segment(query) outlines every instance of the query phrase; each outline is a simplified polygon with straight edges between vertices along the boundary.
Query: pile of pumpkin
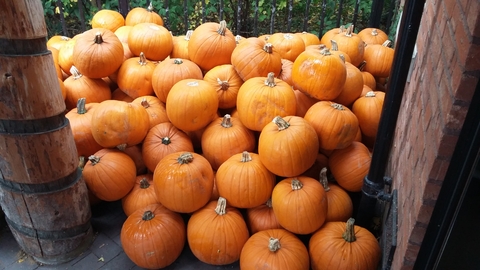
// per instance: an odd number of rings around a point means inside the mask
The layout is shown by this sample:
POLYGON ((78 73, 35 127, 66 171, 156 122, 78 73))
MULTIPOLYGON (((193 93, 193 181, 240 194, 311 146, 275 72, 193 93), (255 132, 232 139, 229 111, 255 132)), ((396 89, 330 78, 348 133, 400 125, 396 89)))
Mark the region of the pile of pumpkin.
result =
POLYGON ((129 258, 140 267, 153 269, 166 267, 176 261, 186 243, 201 262, 216 265, 226 265, 240 260, 241 269, 376 269, 380 259, 379 243, 369 231, 354 224, 352 201, 348 192, 359 192, 370 165, 370 150, 374 142, 384 98, 384 83, 389 74, 394 54, 386 34, 378 29, 366 29, 354 34, 353 26, 331 29, 321 39, 310 33, 282 33, 246 38, 232 35, 225 22, 206 22, 183 36, 174 36, 164 27, 162 18, 150 8, 133 8, 124 19, 117 11, 101 10, 92 18, 92 29, 71 38, 58 36, 50 38, 47 44, 52 53, 80 160, 84 178, 91 196, 91 203, 120 200, 127 217, 121 231, 121 243, 129 258), (307 245, 298 236, 311 236, 307 245))

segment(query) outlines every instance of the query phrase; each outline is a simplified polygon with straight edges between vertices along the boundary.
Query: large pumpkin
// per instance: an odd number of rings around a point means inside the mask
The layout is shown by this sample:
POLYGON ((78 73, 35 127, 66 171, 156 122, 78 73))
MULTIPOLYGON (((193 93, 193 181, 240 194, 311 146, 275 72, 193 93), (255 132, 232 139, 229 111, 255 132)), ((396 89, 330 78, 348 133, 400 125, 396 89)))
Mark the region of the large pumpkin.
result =
POLYGON ((238 92, 240 88, 243 83, 243 81, 238 74, 235 69, 231 64, 227 64, 223 65, 217 66, 210 70, 205 74, 203 79, 214 87, 217 93, 219 101, 219 109, 230 109, 235 107, 237 99, 238 92))
POLYGON ((173 48, 173 39, 171 33, 164 27, 160 25, 153 23, 144 22, 134 25, 128 36, 128 46, 131 51, 135 56, 139 56, 142 51, 144 53, 146 58, 150 60, 158 61, 162 61, 168 56, 169 56, 173 48))
POLYGON ((320 228, 324 223, 326 219, 328 204, 325 191, 320 182, 312 178, 304 176, 299 176, 294 178, 287 178, 279 182, 274 188, 272 195, 272 207, 280 225, 287 230, 296 234, 309 234, 314 232, 320 228))
POLYGON ((102 28, 95 28, 86 31, 78 37, 75 43, 73 51, 73 63, 82 74, 91 78, 101 78, 106 77, 112 74, 120 67, 123 62, 124 56, 124 50, 122 44, 116 35, 110 30, 102 28))
POLYGON ((235 38, 232 32, 227 28, 227 24, 224 20, 219 23, 209 22, 204 23, 198 26, 193 32, 188 43, 188 49, 189 59, 196 63, 201 68, 206 71, 211 69, 216 66, 224 64, 230 64, 231 55, 236 46, 235 38))
POLYGON ((144 174, 136 176, 135 184, 131 191, 125 196, 121 200, 123 210, 126 216, 130 216, 134 212, 139 209, 143 208, 148 205, 157 203, 157 199, 153 183, 153 176, 150 172, 149 174, 144 174))
POLYGON ((354 226, 354 219, 352 218, 345 222, 328 222, 319 230, 313 234, 309 242, 309 253, 311 261, 312 270, 328 269, 335 270, 351 269, 360 270, 367 270, 376 269, 380 260, 381 254, 380 246, 375 236, 366 229, 359 226, 354 226))
POLYGON ((187 238, 190 249, 196 258, 205 263, 213 265, 227 265, 239 260, 242 248, 249 237, 249 233, 245 222, 240 212, 235 208, 227 206, 227 202, 225 198, 219 197, 218 202, 212 201, 204 207, 192 214, 187 225, 187 238))
POLYGON ((120 238, 122 247, 129 259, 133 261, 138 267, 149 269, 157 269, 166 267, 174 262, 180 255, 185 244, 186 236, 186 228, 185 223, 180 214, 171 211, 159 204, 152 204, 139 209, 133 213, 125 220, 120 233, 120 238))
POLYGON ((118 87, 128 95, 133 98, 137 98, 141 96, 153 95, 154 91, 152 85, 152 76, 153 72, 156 67, 154 63, 146 59, 144 54, 141 52, 139 57, 135 57, 125 60, 118 70, 117 77, 117 83, 118 87))
POLYGON ((266 202, 270 197, 275 184, 275 175, 268 170, 261 162, 258 154, 245 152, 233 155, 222 164, 218 169, 216 175, 216 185, 219 195, 227 199, 230 205, 239 208, 253 208, 266 202))
POLYGON ((300 270, 309 270, 310 260, 308 252, 306 247, 298 237, 284 229, 271 229, 256 233, 250 237, 243 247, 240 258, 240 266, 242 270, 255 270, 259 269, 266 270, 291 269, 300 270))
POLYGON ((157 196, 159 202, 170 210, 181 213, 191 213, 201 208, 209 202, 213 189, 214 173, 208 161, 202 156, 196 153, 190 152, 176 152, 167 155, 159 162, 154 172, 154 183, 157 196))
POLYGON ((273 120, 264 127, 259 136, 258 149, 258 153, 261 161, 268 170, 279 176, 287 177, 291 177, 299 175, 303 173, 315 163, 319 148, 318 138, 313 127, 307 121, 300 117, 296 116, 288 116, 284 118, 276 116, 273 120))
POLYGON ((125 19, 125 25, 129 26, 133 26, 137 24, 146 22, 150 23, 154 23, 163 26, 164 24, 163 20, 160 15, 156 12, 155 12, 153 8, 152 1, 148 1, 150 2, 147 8, 139 7, 134 8, 129 11, 125 19))
POLYGON ((282 80, 276 79, 274 73, 270 72, 267 77, 260 77, 252 78, 244 82, 240 88, 237 97, 237 111, 240 119, 245 126, 250 129, 256 131, 260 131, 276 116, 282 116, 295 115, 296 109, 296 100, 292 87, 282 80))

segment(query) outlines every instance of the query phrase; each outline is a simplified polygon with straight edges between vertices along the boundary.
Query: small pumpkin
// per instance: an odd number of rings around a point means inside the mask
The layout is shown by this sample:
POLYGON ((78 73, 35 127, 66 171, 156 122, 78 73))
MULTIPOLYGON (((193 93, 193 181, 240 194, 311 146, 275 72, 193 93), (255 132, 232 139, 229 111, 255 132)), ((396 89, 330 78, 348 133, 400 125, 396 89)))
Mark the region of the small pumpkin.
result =
POLYGON ((169 210, 159 204, 152 204, 139 209, 126 218, 121 229, 120 235, 120 239, 123 249, 130 260, 140 267, 148 269, 157 269, 164 268, 172 264, 181 254, 185 244, 186 236, 186 229, 185 222, 179 214, 169 210))
POLYGON ((281 70, 279 74, 278 73, 277 78, 284 81, 290 85, 292 86, 293 85, 292 76, 292 72, 293 62, 287 59, 282 59, 284 58, 281 59, 282 65, 281 70))
POLYGON ((163 26, 164 24, 162 17, 156 12, 155 12, 153 8, 152 1, 150 1, 148 7, 146 8, 140 7, 136 7, 130 10, 127 15, 125 19, 125 25, 129 26, 133 26, 139 23, 145 23, 143 22, 154 23, 163 26))
POLYGON ((277 219, 273 210, 272 205, 271 198, 269 198, 266 203, 260 205, 256 207, 250 208, 246 210, 246 216, 245 218, 251 235, 252 235, 260 231, 271 229, 278 229, 282 228, 277 219))
POLYGON ((58 50, 68 41, 72 38, 69 37, 60 35, 54 35, 47 40, 47 47, 52 47, 58 50))
POLYGON ((133 27, 125 25, 118 28, 114 33, 119 39, 122 43, 128 43, 128 36, 130 32, 133 27))
POLYGON ((123 148, 118 149, 120 150, 127 154, 134 162, 137 170, 137 175, 146 174, 147 172, 147 168, 143 159, 142 154, 142 144, 138 144, 136 145, 130 146, 123 148))
POLYGON ((125 20, 122 14, 117 11, 113 10, 105 9, 101 9, 94 14, 92 18, 91 23, 92 28, 102 28, 110 30, 111 32, 115 32, 118 28, 124 25, 125 25, 125 20))
POLYGON ((296 101, 296 111, 295 115, 297 116, 304 117, 306 112, 307 112, 310 107, 319 101, 320 100, 318 100, 307 95, 301 91, 299 90, 294 90, 296 101))
POLYGON ((158 124, 166 122, 170 121, 169 120, 166 113, 166 105, 157 98, 158 97, 152 96, 140 96, 133 100, 132 103, 137 103, 143 106, 147 112, 149 116, 149 121, 150 125, 149 130, 158 124))
POLYGON ((339 96, 338 96, 332 101, 343 105, 349 107, 360 97, 364 84, 363 80, 363 76, 361 72, 357 67, 347 61, 345 64, 347 72, 347 75, 345 83, 339 96))
POLYGON ((382 44, 386 41, 388 40, 388 35, 382 30, 377 28, 373 28, 367 27, 369 28, 365 28, 358 32, 358 36, 364 41, 366 45, 373 44, 382 44))
POLYGON ((62 71, 68 76, 72 75, 71 74, 70 70, 74 63, 73 60, 73 54, 74 48, 76 41, 76 39, 69 39, 65 44, 61 46, 58 52, 58 63, 61 68, 62 71))
POLYGON ((376 137, 384 103, 385 93, 380 91, 370 91, 363 96, 359 98, 354 102, 352 107, 352 111, 357 117, 362 134, 369 137, 376 137))
POLYGON ((364 58, 366 62, 364 70, 370 73, 375 77, 389 77, 390 73, 393 62, 394 54, 394 49, 389 47, 392 41, 386 40, 382 45, 376 44, 370 44, 365 47, 365 54, 364 58))
POLYGON ((59 50, 53 47, 47 47, 47 48, 52 54, 53 61, 56 73, 58 78, 63 82, 63 75, 62 70, 59 64, 58 59, 59 54, 59 50))
POLYGON ((268 41, 279 52, 282 59, 286 59, 294 62, 298 55, 305 50, 305 44, 302 38, 292 33, 283 33, 279 32, 271 35, 268 41))
POLYGON ((238 92, 240 88, 243 83, 243 81, 236 71, 232 64, 228 64, 217 66, 206 72, 203 78, 206 82, 210 83, 215 89, 218 95, 219 103, 218 107, 221 109, 230 109, 235 107, 237 99, 238 92))
POLYGON ((345 52, 350 57, 352 65, 357 66, 364 60, 364 56, 365 44, 361 38, 357 35, 353 33, 354 24, 352 24, 347 28, 345 32, 336 35, 332 37, 332 40, 335 40, 338 45, 338 50, 345 52))
POLYGON ((328 207, 326 219, 326 222, 335 221, 341 221, 345 222, 352 216, 353 212, 353 204, 351 199, 347 192, 344 189, 337 185, 329 182, 327 176, 327 168, 323 167, 320 172, 319 180, 325 189, 328 203, 328 207))
POLYGON ((364 228, 354 225, 354 219, 350 218, 346 223, 341 221, 333 222, 327 222, 321 229, 314 233, 310 239, 308 248, 312 267, 313 270, 328 269, 350 269, 365 270, 376 269, 380 260, 381 254, 380 246, 374 235, 364 228))
MULTIPOLYGON (((371 73, 364 70, 366 63, 366 61, 363 61, 358 68, 362 73, 363 78, 364 82, 364 85, 366 85, 373 91, 376 89, 377 83, 375 78, 371 73)), ((362 93, 362 96, 367 93, 365 92, 366 93, 362 93)))
POLYGON ((133 98, 129 96, 119 88, 116 88, 111 94, 111 99, 114 100, 122 101, 127 102, 132 102, 134 100, 133 98))
POLYGON ((141 96, 153 95, 154 92, 152 84, 152 76, 153 72, 156 67, 154 63, 146 59, 144 54, 141 52, 139 57, 135 57, 125 60, 118 70, 117 77, 116 81, 119 88, 132 98, 137 98, 141 96))
POLYGON ((315 34, 304 31, 302 32, 298 32, 294 34, 302 38, 303 42, 304 40, 305 47, 312 45, 317 45, 321 44, 319 37, 316 35, 315 34))
POLYGON ((125 196, 121 200, 122 208, 127 217, 137 210, 145 207, 149 205, 157 203, 156 195, 153 183, 153 176, 150 172, 150 174, 143 174, 136 177, 135 183, 131 191, 125 196))
POLYGON ((164 26, 153 23, 145 22, 134 25, 128 36, 128 45, 131 51, 135 56, 139 56, 142 51, 144 53, 146 58, 153 61, 162 61, 168 56, 169 56, 173 48, 173 39, 171 34, 164 26))
POLYGON ((339 27, 333 28, 325 32, 322 36, 320 40, 320 43, 330 47, 331 43, 330 43, 333 37, 334 36, 341 33, 345 32, 345 30, 346 30, 344 25, 342 25, 339 27))
POLYGON ((286 269, 309 270, 310 260, 308 252, 306 247, 298 237, 284 229, 273 229, 269 230, 266 230, 256 233, 249 238, 243 247, 240 258, 240 268, 246 270, 253 270, 260 269, 267 270, 286 269))
POLYGON ((177 58, 191 60, 189 59, 188 50, 188 44, 191 36, 193 32, 193 30, 188 30, 185 35, 175 36, 173 38, 173 48, 171 53, 170 56, 171 59, 177 58))
POLYGON ((219 197, 218 202, 214 201, 209 202, 206 206, 192 214, 187 225, 187 238, 190 249, 196 258, 205 263, 213 265, 227 265, 239 260, 242 248, 249 237, 249 233, 245 222, 240 212, 235 208, 228 206, 225 198, 219 197))

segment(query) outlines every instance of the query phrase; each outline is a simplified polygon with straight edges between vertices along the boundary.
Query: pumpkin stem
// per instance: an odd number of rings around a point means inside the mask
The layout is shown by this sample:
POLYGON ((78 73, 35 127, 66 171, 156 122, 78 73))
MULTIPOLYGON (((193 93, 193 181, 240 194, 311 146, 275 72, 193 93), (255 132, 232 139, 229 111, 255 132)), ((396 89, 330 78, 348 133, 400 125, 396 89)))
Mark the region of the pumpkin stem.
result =
POLYGON ((266 80, 265 81, 265 85, 273 88, 274 87, 276 86, 275 79, 275 73, 273 72, 269 72, 266 80))
POLYGON ((266 43, 263 48, 264 51, 271 54, 272 52, 273 54, 273 45, 270 43, 266 43))
POLYGON ((96 32, 95 36, 94 41, 96 44, 100 44, 104 42, 102 36, 101 32, 96 32))
POLYGON ((152 220, 155 216, 152 211, 148 210, 146 211, 145 211, 142 217, 143 222, 144 221, 147 221, 152 220))
POLYGON ((189 152, 184 152, 186 153, 182 153, 177 159, 177 162, 180 164, 187 164, 193 161, 193 154, 189 152))
POLYGON ((242 39, 242 36, 238 35, 236 35, 235 38, 236 44, 239 44, 242 39))
POLYGON ((346 62, 344 54, 339 54, 339 58, 343 61, 344 64, 346 62))
POLYGON ((178 58, 174 58, 176 59, 173 59, 173 63, 178 65, 183 63, 182 59, 178 58))
POLYGON ((267 207, 272 208, 272 202, 271 198, 269 198, 266 203, 265 203, 267 207))
POLYGON ((215 209, 215 213, 216 211, 217 215, 225 215, 226 213, 226 199, 223 197, 219 197, 216 208, 215 209))
POLYGON ((232 127, 231 118, 232 117, 228 114, 225 114, 225 115, 222 120, 221 126, 225 128, 229 128, 232 127))
POLYGON ((62 41, 66 41, 70 40, 70 37, 64 36, 62 36, 60 37, 62 41))
POLYGON ((364 71, 364 69, 366 65, 367 62, 365 60, 363 61, 359 64, 358 68, 360 71, 364 71))
POLYGON ((376 95, 374 91, 370 91, 366 93, 365 96, 366 97, 375 97, 376 95))
POLYGON ((145 108, 149 108, 150 106, 150 105, 146 98, 144 98, 146 97, 142 98, 141 103, 141 105, 145 108))
POLYGON ((392 42, 389 40, 387 40, 381 45, 385 47, 390 47, 390 46, 392 42))
POLYGON ((188 30, 186 33, 185 37, 183 38, 187 41, 189 41, 193 32, 193 30, 188 30))
POLYGON ((83 76, 75 66, 73 66, 70 68, 70 72, 73 76, 74 80, 80 79, 83 76))
POLYGON ((329 41, 331 41, 331 48, 330 50, 334 51, 338 51, 338 43, 334 40, 333 39, 329 41))
POLYGON ((329 185, 328 184, 327 172, 327 168, 325 167, 321 169, 320 173, 319 180, 323 187, 324 187, 325 191, 329 191, 330 189, 329 185))
POLYGON ((225 20, 221 20, 223 21, 220 21, 220 26, 218 30, 217 29, 217 33, 223 36, 225 36, 225 33, 227 29, 227 24, 225 20))
POLYGON ((150 185, 146 177, 143 177, 140 181, 140 188, 142 189, 146 189, 150 187, 150 185))
POLYGON ((332 103, 331 106, 332 107, 337 110, 344 110, 344 109, 343 105, 336 103, 332 103))
POLYGON ((243 151, 242 154, 241 162, 244 163, 244 162, 248 162, 252 161, 252 159, 250 153, 247 151, 243 151))
POLYGON ((354 25, 352 24, 346 29, 345 34, 345 36, 350 37, 352 37, 353 29, 354 29, 354 25))
POLYGON ((82 170, 83 170, 86 163, 86 160, 84 156, 79 156, 78 168, 82 170))
POLYGON ((125 143, 126 144, 121 144, 116 147, 118 149, 122 151, 123 151, 127 148, 127 144, 125 143))
POLYGON ((87 111, 85 106, 86 104, 86 98, 80 98, 77 100, 77 104, 76 106, 77 110, 77 114, 85 114, 87 111))
POLYGON ((269 246, 268 244, 269 249, 271 252, 275 252, 281 248, 280 242, 279 239, 271 237, 270 236, 269 242, 269 246))
POLYGON ((149 12, 152 12, 153 11, 153 7, 152 2, 151 0, 147 8, 148 13, 149 12))
POLYGON ((372 37, 373 36, 377 36, 378 34, 378 32, 376 28, 373 28, 371 32, 372 37))
POLYGON ((291 183, 292 190, 298 190, 302 189, 303 185, 297 178, 294 178, 291 183))
POLYGON ((161 144, 168 145, 171 143, 171 139, 168 137, 163 137, 161 142, 163 143, 161 144))
POLYGON ((97 156, 93 155, 92 155, 88 157, 88 160, 91 162, 92 166, 93 166, 99 163, 101 158, 97 156))
POLYGON ((223 81, 219 78, 217 78, 217 82, 220 86, 221 90, 224 90, 225 91, 229 89, 229 85, 230 86, 228 81, 223 81))
POLYGON ((275 116, 272 122, 276 124, 279 130, 279 131, 287 129, 290 125, 290 124, 281 117, 279 116, 275 116))
POLYGON ((331 54, 330 50, 326 47, 320 51, 321 54, 325 56, 327 56, 331 55, 331 54))
POLYGON ((139 60, 138 62, 141 66, 145 66, 147 63, 147 61, 145 56, 143 52, 141 52, 139 56, 139 60))
POLYGON ((346 229, 342 236, 344 240, 350 243, 356 241, 356 238, 354 229, 354 225, 355 219, 350 217, 346 223, 346 229))

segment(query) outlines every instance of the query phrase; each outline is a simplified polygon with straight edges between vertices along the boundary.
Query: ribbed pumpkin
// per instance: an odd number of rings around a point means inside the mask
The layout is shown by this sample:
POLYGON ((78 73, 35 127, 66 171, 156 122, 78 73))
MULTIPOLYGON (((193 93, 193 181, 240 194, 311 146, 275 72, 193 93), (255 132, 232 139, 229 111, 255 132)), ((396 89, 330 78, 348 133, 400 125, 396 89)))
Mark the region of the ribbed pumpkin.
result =
POLYGON ((320 40, 320 43, 330 47, 331 43, 330 42, 334 36, 345 31, 345 26, 342 25, 342 26, 335 28, 333 28, 329 30, 323 34, 320 40))
POLYGON ((352 192, 360 192, 363 185, 363 178, 367 175, 370 168, 371 160, 371 156, 368 148, 362 142, 353 141, 350 146, 343 149, 337 149, 333 151, 329 157, 328 166, 337 183, 346 190, 352 192))
POLYGON ((188 43, 188 49, 189 59, 198 65, 203 70, 207 71, 218 65, 226 64, 230 64, 231 55, 236 46, 235 38, 232 32, 227 28, 227 24, 224 20, 219 23, 209 22, 204 23, 195 28, 188 43))
POLYGON ((111 91, 109 86, 104 80, 100 79, 95 79, 85 76, 78 71, 75 66, 72 66, 71 71, 72 75, 67 78, 64 82, 64 86, 66 90, 66 96, 65 100, 66 108, 70 110, 76 107, 77 102, 79 98, 85 98, 87 103, 99 103, 103 101, 111 99, 111 91))
POLYGON ((314 164, 319 149, 318 138, 313 127, 303 118, 296 116, 289 116, 283 117, 276 116, 273 120, 264 127, 260 134, 258 144, 258 153, 261 161, 268 170, 279 176, 287 177, 291 177, 299 175, 303 173, 314 164))
POLYGON ((127 195, 134 186, 136 177, 136 169, 134 161, 126 154, 119 150, 115 149, 101 149, 93 155, 89 156, 87 161, 83 170, 83 176, 88 188, 95 196, 104 201, 115 201, 120 199, 127 195))
POLYGON ((205 263, 213 265, 227 265, 239 260, 242 248, 249 237, 249 233, 245 222, 240 212, 235 208, 228 206, 225 198, 219 197, 218 202, 212 201, 200 210, 193 213, 188 222, 187 227, 187 238, 190 249, 196 258, 205 263))
POLYGON ((55 35, 51 37, 50 37, 47 42, 47 47, 52 47, 58 50, 68 41, 72 38, 69 37, 60 35, 55 35))
POLYGON ((123 210, 126 216, 130 216, 133 212, 137 210, 145 207, 149 205, 157 203, 156 195, 153 183, 153 176, 150 172, 149 174, 143 174, 136 177, 135 183, 131 191, 125 196, 121 200, 123 210))
POLYGON ((297 57, 301 53, 305 50, 305 44, 302 38, 292 33, 282 33, 278 32, 271 35, 268 41, 279 53, 282 58, 289 60, 293 62, 297 57))
POLYGON ((339 96, 336 97, 333 101, 348 107, 352 105, 354 101, 360 97, 364 84, 363 80, 363 76, 361 72, 357 67, 347 61, 345 64, 346 65, 347 75, 345 83, 339 96))
MULTIPOLYGON (((363 78, 364 82, 364 85, 366 85, 371 89, 373 89, 370 91, 374 91, 376 89, 376 85, 377 85, 375 77, 370 73, 364 70, 366 63, 366 61, 363 61, 358 68, 362 73, 363 78)), ((363 92, 362 95, 363 97, 363 92)))
POLYGON ((321 43, 319 37, 316 35, 315 34, 303 31, 304 32, 298 32, 294 34, 302 38, 303 42, 304 40, 305 47, 312 45, 317 45, 321 43))
POLYGON ((118 87, 128 95, 133 98, 137 98, 141 96, 153 95, 154 91, 152 85, 152 75, 154 70, 157 66, 152 62, 147 60, 144 54, 141 52, 139 57, 134 57, 126 60, 120 67, 117 74, 117 83, 118 87))
POLYGON ((261 162, 257 154, 245 151, 242 153, 233 155, 222 164, 218 169, 216 175, 216 185, 220 196, 226 198, 230 205, 239 208, 252 208, 261 205, 270 198, 275 182, 275 175, 269 171, 261 162))
POLYGON ((114 100, 122 101, 127 102, 132 102, 134 100, 133 98, 129 96, 119 88, 118 88, 112 92, 111 93, 112 96, 111 99, 114 100))
POLYGON ((303 174, 302 175, 310 177, 316 179, 320 179, 320 174, 322 169, 328 166, 328 158, 325 154, 321 153, 318 153, 317 156, 315 163, 303 174))
POLYGON ((345 32, 336 35, 332 37, 332 40, 335 40, 338 46, 338 50, 345 52, 350 58, 352 65, 357 66, 364 60, 364 56, 365 44, 361 38, 353 32, 353 24, 347 28, 345 32))
POLYGON ((242 270, 255 270, 259 269, 266 270, 289 269, 302 270, 309 270, 310 260, 308 252, 306 247, 298 237, 284 229, 273 229, 259 232, 251 236, 245 244, 242 250, 240 258, 240 266, 242 270))
POLYGON ((201 69, 196 64, 189 60, 185 59, 173 58, 175 59, 167 59, 158 64, 155 68, 152 75, 152 84, 155 94, 160 100, 165 103, 168 95, 172 87, 178 82, 185 79, 193 79, 202 80, 203 76, 201 69))
POLYGON ((114 33, 119 39, 122 43, 128 43, 128 36, 130 32, 133 27, 131 26, 122 26, 118 28, 114 33))
POLYGON ((370 73, 375 77, 387 77, 390 75, 390 71, 393 63, 394 53, 394 49, 389 47, 391 43, 388 39, 387 41, 380 45, 378 44, 370 44, 365 47, 365 54, 364 58, 366 62, 365 68, 364 70, 370 73))
POLYGON ((69 111, 65 116, 69 120, 78 155, 79 156, 83 156, 87 158, 103 148, 94 139, 92 133, 91 126, 91 122, 93 111, 98 104, 99 103, 92 103, 86 104, 85 98, 80 98, 77 103, 77 107, 69 111))
POLYGON ((243 124, 248 128, 255 131, 260 131, 277 115, 282 117, 290 115, 295 115, 296 109, 296 100, 292 87, 285 82, 274 77, 274 73, 270 72, 267 77, 260 77, 252 78, 244 82, 240 88, 237 97, 237 109, 239 117, 243 124))
POLYGON ((270 199, 265 203, 256 207, 247 209, 245 218, 251 235, 255 234, 257 232, 270 229, 278 229, 282 228, 277 219, 273 211, 271 199, 270 199))
POLYGON ((309 108, 304 117, 307 122, 312 125, 316 132, 319 140, 320 148, 327 150, 340 149, 344 148, 350 145, 354 139, 359 128, 358 120, 348 107, 329 101, 319 101, 309 108))
POLYGON ((109 76, 119 68, 123 62, 124 50, 122 44, 116 35, 110 30, 102 28, 95 28, 86 31, 80 36, 76 40, 73 51, 73 63, 82 74, 91 78, 101 78, 109 76))
POLYGON ((320 182, 312 178, 304 176, 300 176, 293 178, 287 178, 279 182, 274 188, 272 195, 272 207, 280 225, 289 231, 296 234, 309 234, 314 232, 320 228, 324 223, 327 215, 328 204, 326 196, 326 192, 320 182))
POLYGON ((309 96, 305 94, 299 90, 294 90, 295 95, 296 99, 296 111, 295 115, 297 116, 304 117, 309 108, 318 101, 318 100, 309 96))
POLYGON ((202 156, 193 152, 176 152, 167 155, 159 162, 154 172, 154 183, 158 201, 167 208, 173 211, 181 213, 191 213, 205 206, 210 199, 213 189, 214 173, 208 161, 202 156))
POLYGON ((271 72, 273 72, 275 76, 279 75, 282 66, 280 53, 275 50, 271 43, 267 43, 266 41, 259 38, 251 37, 253 38, 248 38, 237 46, 232 53, 231 58, 231 62, 238 74, 244 81, 256 77, 266 77, 271 72))
POLYGON ((107 100, 100 103, 95 110, 92 116, 92 133, 96 141, 105 148, 129 146, 138 144, 143 141, 149 129, 149 123, 148 114, 145 109, 141 105, 134 103, 128 103, 123 101, 111 100, 107 100))
POLYGON ((238 74, 235 69, 231 64, 226 64, 224 65, 217 66, 205 73, 203 80, 209 83, 214 87, 217 92, 218 97, 219 101, 219 109, 230 109, 235 107, 237 99, 238 92, 240 88, 243 83, 243 81, 238 74))
POLYGON ((160 269, 172 264, 181 254, 185 244, 186 236, 186 228, 185 223, 180 214, 171 211, 159 204, 151 204, 134 212, 125 220, 120 233, 120 238, 123 249, 130 260, 139 267, 147 269, 160 269))
POLYGON ((144 53, 146 58, 150 60, 158 61, 162 61, 168 56, 169 56, 173 48, 173 39, 171 33, 164 27, 158 24, 145 22, 134 25, 128 36, 128 45, 131 51, 135 56, 139 56, 142 51, 144 53))
POLYGON ((385 32, 380 29, 376 28, 365 28, 358 32, 358 36, 367 44, 365 45, 374 44, 382 44, 386 41, 388 40, 388 36, 385 32))
POLYGON ((142 155, 142 144, 136 144, 138 145, 129 146, 124 149, 122 148, 119 149, 121 150, 129 156, 134 161, 137 171, 137 175, 146 174, 147 172, 147 168, 144 162, 142 155))
POLYGON ((284 81, 290 85, 293 85, 292 75, 292 71, 293 63, 292 61, 286 59, 282 59, 281 61, 282 63, 282 67, 280 72, 277 76, 277 78, 284 81))
POLYGON ((214 88, 208 83, 202 80, 192 79, 186 79, 178 82, 172 87, 167 97, 166 106, 167 115, 172 124, 184 131, 194 131, 206 127, 212 120, 218 109, 218 97, 214 88))
POLYGON ((191 36, 193 32, 193 30, 188 30, 185 35, 175 36, 173 38, 173 48, 171 53, 170 56, 171 59, 178 58, 191 60, 189 59, 188 50, 188 44, 191 36))
POLYGON ((181 151, 186 151, 193 152, 194 150, 191 140, 187 134, 177 128, 169 122, 164 122, 152 127, 148 132, 142 144, 142 154, 145 164, 149 170, 153 172, 161 159, 169 154, 181 151))
POLYGON ((327 167, 321 168, 319 180, 325 189, 328 203, 328 207, 326 219, 326 222, 335 221, 341 221, 345 222, 352 216, 353 212, 353 204, 351 198, 345 190, 339 186, 335 184, 328 182, 327 173, 327 167))
POLYGON ((132 101, 132 103, 137 103, 143 106, 147 112, 149 116, 150 129, 156 125, 161 123, 168 122, 169 120, 166 113, 166 105, 157 98, 158 97, 152 96, 141 96, 132 101))
POLYGON ((370 91, 372 92, 367 92, 367 94, 357 99, 353 104, 352 108, 352 112, 357 116, 359 123, 360 128, 363 134, 369 137, 376 137, 377 133, 383 106, 385 95, 385 93, 380 91, 370 91))
POLYGON ((378 242, 374 235, 364 228, 354 225, 354 219, 352 218, 345 222, 328 222, 319 230, 313 234, 309 242, 309 253, 311 261, 311 266, 313 270, 327 269, 338 270, 348 269, 365 270, 377 269, 378 264, 381 256, 381 250, 378 242))
POLYGON ((147 8, 139 7, 134 8, 129 11, 125 19, 125 25, 129 26, 133 26, 137 24, 146 22, 150 23, 154 23, 163 26, 164 24, 163 20, 160 15, 156 12, 154 10, 152 5, 152 1, 151 0, 147 8))
POLYGON ((319 100, 334 100, 341 92, 346 80, 347 73, 344 61, 336 55, 332 55, 328 49, 325 49, 319 52, 311 50, 307 50, 301 53, 294 62, 292 69, 292 78, 294 88, 299 90, 319 100))
POLYGON ((118 28, 124 25, 125 25, 125 20, 122 14, 121 14, 117 11, 106 9, 101 9, 94 14, 92 18, 91 23, 92 28, 102 28, 110 30, 111 32, 115 32, 118 28))
POLYGON ((335 40, 331 40, 331 44, 330 53, 337 55, 343 59, 345 60, 345 62, 351 63, 351 59, 349 55, 346 53, 340 50, 339 50, 337 42, 335 40))
MULTIPOLYGON (((242 124, 240 120, 236 118, 232 118, 228 113, 224 117, 220 117, 213 121, 207 126, 202 135, 201 140, 202 154, 210 163, 215 171, 227 160, 232 156, 243 152, 244 151, 254 151, 256 144, 256 139, 254 133, 242 124)), ((226 197, 229 200, 230 202, 230 198, 226 197)), ((238 207, 234 204, 233 206, 238 207)))
POLYGON ((64 45, 60 47, 58 54, 58 63, 61 68, 62 71, 69 76, 71 74, 70 70, 73 65, 73 52, 76 41, 76 39, 69 39, 64 45))

